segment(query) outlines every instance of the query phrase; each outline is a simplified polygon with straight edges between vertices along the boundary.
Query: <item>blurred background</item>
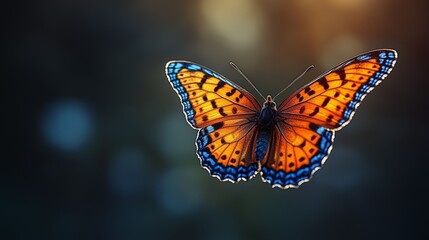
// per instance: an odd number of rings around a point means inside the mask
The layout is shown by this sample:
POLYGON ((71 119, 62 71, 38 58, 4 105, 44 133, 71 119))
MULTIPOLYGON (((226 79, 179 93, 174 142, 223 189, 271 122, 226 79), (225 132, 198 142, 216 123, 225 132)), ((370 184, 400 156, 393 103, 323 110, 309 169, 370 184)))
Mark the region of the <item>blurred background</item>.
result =
POLYGON ((364 239, 419 239, 426 233, 428 178, 427 135, 427 87, 429 2, 425 1, 314 0, 284 1, 228 0, 140 1, 61 1, 41 0, 26 2, 16 2, 4 9, 2 57, 2 70, 6 85, 2 95, 4 138, 2 159, 0 233, 2 239, 179 239, 364 239), (277 100, 280 101, 321 73, 358 54, 378 48, 393 48, 399 52, 399 60, 389 77, 366 98, 351 123, 336 135, 333 151, 323 168, 315 174, 311 181, 294 190, 272 189, 258 178, 239 184, 221 183, 202 169, 196 156, 194 143, 197 132, 186 123, 179 100, 166 78, 164 68, 166 62, 175 59, 190 60, 209 67, 249 90, 255 92, 228 63, 234 60, 264 95, 275 94, 311 64, 317 66, 277 100))

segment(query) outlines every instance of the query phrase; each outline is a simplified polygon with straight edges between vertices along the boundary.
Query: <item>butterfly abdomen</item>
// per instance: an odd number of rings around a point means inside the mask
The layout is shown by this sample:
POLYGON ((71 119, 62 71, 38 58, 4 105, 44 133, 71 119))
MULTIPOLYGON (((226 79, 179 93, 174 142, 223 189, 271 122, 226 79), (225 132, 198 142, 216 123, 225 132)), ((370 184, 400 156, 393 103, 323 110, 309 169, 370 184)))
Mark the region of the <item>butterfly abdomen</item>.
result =
POLYGON ((264 158, 267 152, 269 144, 270 139, 270 135, 268 131, 260 130, 262 131, 259 131, 256 143, 255 152, 257 162, 258 161, 262 161, 264 158))

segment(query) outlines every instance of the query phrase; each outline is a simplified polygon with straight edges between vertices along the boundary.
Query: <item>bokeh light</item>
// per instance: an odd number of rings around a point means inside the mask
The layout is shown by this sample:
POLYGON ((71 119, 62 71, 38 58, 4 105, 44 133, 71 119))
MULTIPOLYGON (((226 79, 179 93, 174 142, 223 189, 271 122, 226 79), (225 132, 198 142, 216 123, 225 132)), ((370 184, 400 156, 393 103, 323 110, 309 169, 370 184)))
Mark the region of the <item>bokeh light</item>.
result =
POLYGON ((43 113, 41 125, 42 134, 46 142, 53 147, 63 151, 70 151, 77 150, 85 145, 89 140, 94 131, 93 121, 94 121, 91 113, 87 105, 79 100, 60 100, 47 106, 43 113))

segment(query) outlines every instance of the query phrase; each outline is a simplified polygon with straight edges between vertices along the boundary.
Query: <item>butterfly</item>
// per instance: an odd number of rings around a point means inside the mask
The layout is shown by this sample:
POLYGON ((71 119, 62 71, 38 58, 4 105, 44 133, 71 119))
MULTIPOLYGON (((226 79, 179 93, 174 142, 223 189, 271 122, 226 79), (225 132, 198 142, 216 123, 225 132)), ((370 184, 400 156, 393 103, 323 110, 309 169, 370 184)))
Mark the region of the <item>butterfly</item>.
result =
POLYGON ((222 181, 236 182, 249 180, 260 173, 263 181, 281 189, 296 188, 303 183, 309 181, 315 172, 322 167, 332 149, 335 133, 349 123, 359 105, 368 93, 384 79, 394 66, 398 55, 395 50, 381 49, 364 53, 342 63, 318 77, 291 95, 277 106, 269 94, 261 106, 251 93, 212 70, 198 64, 186 61, 171 61, 166 64, 166 75, 171 85, 179 96, 187 122, 198 131, 196 142, 197 154, 202 167, 206 169, 210 175, 222 181))

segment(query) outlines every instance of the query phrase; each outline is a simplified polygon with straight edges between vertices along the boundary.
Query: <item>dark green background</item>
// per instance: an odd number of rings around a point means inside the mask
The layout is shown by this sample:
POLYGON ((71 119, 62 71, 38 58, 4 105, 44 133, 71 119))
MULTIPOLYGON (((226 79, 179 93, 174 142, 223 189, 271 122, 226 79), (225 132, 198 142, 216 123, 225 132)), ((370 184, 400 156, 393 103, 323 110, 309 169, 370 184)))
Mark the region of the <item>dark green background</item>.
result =
POLYGON ((190 1, 44 1, 17 2, 4 8, 2 56, 3 88, 3 145, 0 206, 0 233, 3 239, 177 239, 182 236, 189 239, 417 239, 426 233, 428 179, 427 135, 428 57, 428 4, 424 1, 275 1, 190 1), (221 183, 202 169, 196 156, 194 142, 197 132, 189 127, 181 111, 179 100, 166 79, 164 67, 167 60, 180 59, 194 61, 211 68, 254 93, 250 86, 228 64, 230 60, 236 62, 263 94, 275 94, 311 64, 317 66, 276 101, 280 101, 293 91, 328 69, 355 55, 378 48, 394 48, 400 53, 397 64, 387 79, 366 98, 349 126, 337 133, 332 153, 325 165, 309 182, 294 190, 272 189, 258 178, 239 184, 221 183))

